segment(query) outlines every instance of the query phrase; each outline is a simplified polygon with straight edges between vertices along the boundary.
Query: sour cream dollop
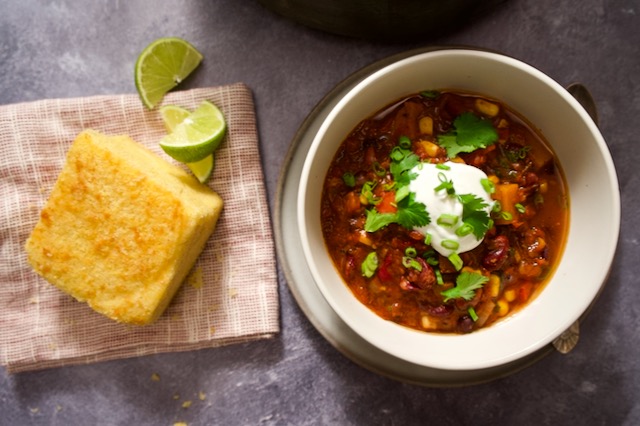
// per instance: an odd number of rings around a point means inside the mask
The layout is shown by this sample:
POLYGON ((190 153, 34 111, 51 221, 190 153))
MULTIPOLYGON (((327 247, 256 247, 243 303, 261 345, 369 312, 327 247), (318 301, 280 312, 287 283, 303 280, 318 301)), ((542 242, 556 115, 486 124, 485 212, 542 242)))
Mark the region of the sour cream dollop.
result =
POLYGON ((474 249, 482 242, 483 238, 479 239, 472 233, 462 236, 456 235, 456 230, 463 225, 463 205, 457 196, 449 194, 445 189, 435 190, 444 180, 451 182, 456 194, 472 194, 482 199, 487 205, 485 211, 490 214, 494 201, 481 182, 489 178, 482 170, 463 163, 447 162, 440 166, 428 163, 422 163, 411 170, 418 175, 409 183, 409 190, 415 194, 415 201, 425 204, 431 219, 430 223, 422 227, 413 228, 425 235, 430 235, 431 245, 437 252, 446 257, 450 256, 454 252, 459 254, 474 249), (458 218, 454 225, 446 224, 453 218, 458 218))

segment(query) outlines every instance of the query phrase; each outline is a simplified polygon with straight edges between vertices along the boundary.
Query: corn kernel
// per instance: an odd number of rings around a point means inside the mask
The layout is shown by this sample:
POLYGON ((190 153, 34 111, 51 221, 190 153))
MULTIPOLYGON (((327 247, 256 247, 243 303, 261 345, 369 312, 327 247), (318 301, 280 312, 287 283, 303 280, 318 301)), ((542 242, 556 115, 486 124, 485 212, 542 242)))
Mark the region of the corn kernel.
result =
POLYGON ((540 251, 544 249, 546 246, 546 240, 542 238, 538 237, 536 240, 537 244, 538 244, 538 248, 540 251))
POLYGON ((491 274, 489 280, 489 286, 490 296, 492 297, 496 297, 498 296, 500 291, 501 281, 499 276, 494 274, 491 274))
POLYGON ((422 117, 419 121, 419 129, 422 134, 431 135, 433 134, 433 119, 428 116, 424 116, 426 117, 422 117))
POLYGON ((418 143, 429 157, 435 157, 437 156, 440 149, 439 145, 436 144, 432 142, 423 140, 420 140, 418 143))
POLYGON ((509 311, 509 303, 503 299, 502 299, 497 302, 498 310, 498 315, 501 317, 505 316, 509 311))
POLYGON ((496 127, 501 129, 505 128, 508 128, 509 126, 509 124, 507 120, 503 119, 501 119, 496 127))
POLYGON ((500 180, 496 175, 489 175, 488 178, 492 183, 497 184, 501 181, 500 180))
POLYGON ((503 296, 506 301, 510 302, 514 301, 516 297, 516 293, 514 289, 509 289, 505 291, 503 296))
POLYGON ((499 106, 493 103, 491 103, 482 99, 476 99, 475 104, 476 109, 481 113, 489 117, 494 117, 498 114, 499 110, 499 106))
POLYGON ((430 319, 427 315, 423 315, 421 318, 421 325, 424 329, 429 330, 433 328, 433 325, 430 319))
POLYGON ((541 180, 540 184, 539 185, 539 192, 543 194, 547 192, 548 190, 548 184, 546 180, 541 180))

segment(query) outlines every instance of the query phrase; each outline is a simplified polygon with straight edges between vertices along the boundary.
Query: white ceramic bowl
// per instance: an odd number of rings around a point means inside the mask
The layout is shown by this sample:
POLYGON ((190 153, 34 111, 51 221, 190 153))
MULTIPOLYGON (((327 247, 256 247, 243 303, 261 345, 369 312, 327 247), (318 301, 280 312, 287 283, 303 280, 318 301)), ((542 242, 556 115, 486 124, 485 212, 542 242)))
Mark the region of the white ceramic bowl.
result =
POLYGON ((423 366, 451 370, 472 370, 497 366, 520 358, 548 344, 564 331, 586 311, 604 284, 615 252, 620 225, 620 204, 617 177, 609 151, 597 127, 582 106, 561 86, 537 69, 507 56, 475 50, 449 49, 420 54, 396 62, 369 76, 347 93, 329 114, 314 138, 303 168, 298 195, 298 220, 304 255, 316 283, 329 304, 348 326, 373 345, 401 359, 423 366), (441 334, 416 331, 380 318, 357 300, 340 277, 326 250, 320 223, 320 204, 321 190, 328 167, 340 143, 360 121, 401 97, 428 89, 446 88, 473 92, 499 99, 524 116, 539 129, 553 147, 565 172, 570 194, 570 222, 564 254, 553 276, 541 293, 523 309, 488 327, 465 335, 441 334))

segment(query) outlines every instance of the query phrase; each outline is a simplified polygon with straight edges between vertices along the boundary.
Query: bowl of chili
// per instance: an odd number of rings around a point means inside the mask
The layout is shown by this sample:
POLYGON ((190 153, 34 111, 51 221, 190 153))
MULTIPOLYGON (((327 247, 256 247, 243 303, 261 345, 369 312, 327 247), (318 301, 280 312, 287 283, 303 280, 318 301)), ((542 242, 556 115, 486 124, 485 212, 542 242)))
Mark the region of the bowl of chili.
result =
POLYGON ((371 344, 398 358, 424 366, 452 370, 470 370, 494 367, 523 357, 550 343, 586 312, 604 286, 615 252, 620 224, 620 202, 616 172, 606 144, 598 128, 581 105, 558 83, 532 66, 505 55, 472 49, 446 49, 412 55, 385 67, 364 79, 342 98, 324 120, 305 159, 298 191, 298 224, 305 260, 322 295, 346 324, 371 344))

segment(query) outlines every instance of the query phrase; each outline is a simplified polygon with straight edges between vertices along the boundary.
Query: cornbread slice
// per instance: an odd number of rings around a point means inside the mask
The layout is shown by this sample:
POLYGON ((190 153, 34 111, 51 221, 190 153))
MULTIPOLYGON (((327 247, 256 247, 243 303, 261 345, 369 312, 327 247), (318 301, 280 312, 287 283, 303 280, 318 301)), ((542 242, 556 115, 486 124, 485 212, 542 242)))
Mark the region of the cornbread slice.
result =
POLYGON ((151 323, 161 315, 192 267, 214 229, 223 205, 221 197, 186 172, 149 151, 126 136, 108 136, 89 130, 79 134, 68 152, 65 164, 35 227, 26 243, 28 259, 34 270, 52 284, 80 301, 86 301, 94 310, 120 322, 143 325, 151 323))

